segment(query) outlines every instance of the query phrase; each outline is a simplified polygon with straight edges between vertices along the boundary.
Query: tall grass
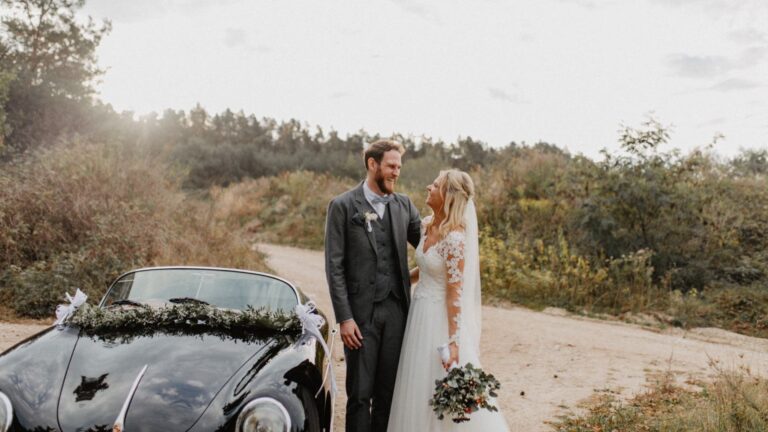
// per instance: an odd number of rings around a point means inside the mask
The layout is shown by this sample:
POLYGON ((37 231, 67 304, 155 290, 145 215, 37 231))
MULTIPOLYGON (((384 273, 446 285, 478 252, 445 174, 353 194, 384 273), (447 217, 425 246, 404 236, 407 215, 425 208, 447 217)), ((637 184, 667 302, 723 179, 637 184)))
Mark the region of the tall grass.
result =
POLYGON ((716 377, 712 382, 700 384, 700 390, 687 389, 675 384, 673 378, 668 374, 652 384, 649 390, 626 402, 621 402, 610 396, 601 397, 589 408, 587 414, 567 416, 551 426, 558 432, 620 431, 625 432, 763 432, 768 430, 768 381, 761 377, 753 375, 749 370, 727 371, 716 368, 716 377))
POLYGON ((264 260, 233 232, 215 222, 210 205, 187 197, 180 189, 180 176, 173 173, 165 164, 143 154, 138 147, 74 143, 42 151, 23 161, 4 165, 0 174, 0 302, 24 316, 39 317, 50 316, 56 304, 62 301, 65 293, 79 287, 93 300, 99 300, 111 280, 122 272, 136 267, 165 264, 187 264, 241 267, 264 270, 264 260))

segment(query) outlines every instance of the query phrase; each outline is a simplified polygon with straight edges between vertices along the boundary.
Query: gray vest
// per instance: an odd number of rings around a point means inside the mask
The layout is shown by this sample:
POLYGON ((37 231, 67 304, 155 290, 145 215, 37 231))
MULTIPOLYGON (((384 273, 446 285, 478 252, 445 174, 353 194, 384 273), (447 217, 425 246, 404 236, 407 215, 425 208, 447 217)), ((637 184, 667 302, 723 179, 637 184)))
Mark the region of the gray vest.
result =
POLYGON ((389 205, 387 207, 382 218, 371 224, 375 235, 378 252, 377 270, 375 286, 374 302, 383 301, 391 291, 398 300, 402 298, 403 281, 399 269, 398 258, 392 229, 389 205))

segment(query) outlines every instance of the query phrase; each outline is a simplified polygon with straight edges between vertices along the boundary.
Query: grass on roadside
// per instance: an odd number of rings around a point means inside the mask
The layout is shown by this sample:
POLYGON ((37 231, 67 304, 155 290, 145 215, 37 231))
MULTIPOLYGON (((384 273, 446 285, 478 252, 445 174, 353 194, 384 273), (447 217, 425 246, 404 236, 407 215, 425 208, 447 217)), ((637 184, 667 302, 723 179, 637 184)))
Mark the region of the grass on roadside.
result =
POLYGON ((558 432, 768 432, 768 381, 746 369, 726 371, 713 362, 712 366, 716 373, 714 380, 708 383, 689 383, 688 388, 677 384, 670 373, 664 374, 652 384, 648 391, 637 396, 628 401, 621 401, 609 394, 598 396, 589 406, 586 414, 565 416, 551 426, 558 432), (691 384, 699 389, 690 389, 691 384))

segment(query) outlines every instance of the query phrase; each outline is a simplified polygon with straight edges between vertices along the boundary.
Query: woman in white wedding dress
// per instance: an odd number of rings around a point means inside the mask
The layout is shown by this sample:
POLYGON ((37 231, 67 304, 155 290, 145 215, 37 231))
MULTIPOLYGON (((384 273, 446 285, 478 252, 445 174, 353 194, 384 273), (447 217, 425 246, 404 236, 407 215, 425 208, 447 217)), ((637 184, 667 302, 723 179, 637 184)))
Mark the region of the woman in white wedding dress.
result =
POLYGON ((435 388, 435 381, 444 378, 451 363, 462 366, 469 362, 480 368, 479 347, 481 327, 481 294, 477 219, 473 200, 474 186, 469 174, 456 170, 442 171, 434 182, 427 187, 429 193, 427 203, 434 213, 422 220, 422 236, 415 255, 418 268, 412 272, 412 281, 417 281, 409 310, 399 363, 388 427, 388 432, 437 432, 452 431, 501 432, 509 430, 501 413, 481 410, 471 414, 468 422, 456 424, 449 417, 439 421, 429 404, 435 388), (450 359, 445 363, 438 352, 438 346, 447 345, 450 350, 450 359))

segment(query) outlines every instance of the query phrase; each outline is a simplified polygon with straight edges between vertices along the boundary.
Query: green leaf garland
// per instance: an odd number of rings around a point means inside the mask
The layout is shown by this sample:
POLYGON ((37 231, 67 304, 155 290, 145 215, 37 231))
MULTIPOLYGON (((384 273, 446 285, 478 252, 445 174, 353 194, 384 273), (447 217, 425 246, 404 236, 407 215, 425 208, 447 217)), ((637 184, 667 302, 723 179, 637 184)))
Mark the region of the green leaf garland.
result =
POLYGON ((150 333, 158 331, 182 332, 187 330, 195 332, 238 334, 250 334, 261 331, 272 331, 284 334, 301 334, 301 324, 296 314, 269 310, 265 308, 254 309, 250 306, 242 311, 220 309, 209 305, 196 303, 183 303, 170 305, 158 308, 147 306, 121 306, 104 308, 87 304, 82 305, 64 322, 68 325, 78 327, 86 333, 90 335, 128 333, 150 333))

